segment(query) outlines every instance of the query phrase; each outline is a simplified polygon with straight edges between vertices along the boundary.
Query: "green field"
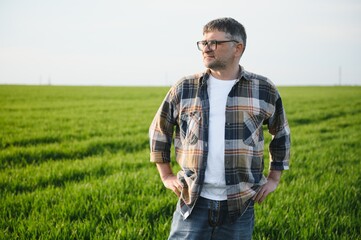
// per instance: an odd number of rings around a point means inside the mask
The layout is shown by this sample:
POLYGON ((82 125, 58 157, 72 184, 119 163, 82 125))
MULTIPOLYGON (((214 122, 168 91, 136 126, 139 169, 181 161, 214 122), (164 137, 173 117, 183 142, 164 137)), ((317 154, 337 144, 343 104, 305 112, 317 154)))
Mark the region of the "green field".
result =
MULTIPOLYGON (((167 239, 172 215, 177 200, 174 194, 164 188, 154 165, 149 162, 148 128, 154 115, 168 88, 21 86, 10 86, 2 85, 0 89, 0 239, 167 239)), ((253 239, 361 239, 361 87, 280 87, 292 134, 292 148, 291 169, 284 173, 279 187, 262 205, 256 205, 256 224, 253 239)))

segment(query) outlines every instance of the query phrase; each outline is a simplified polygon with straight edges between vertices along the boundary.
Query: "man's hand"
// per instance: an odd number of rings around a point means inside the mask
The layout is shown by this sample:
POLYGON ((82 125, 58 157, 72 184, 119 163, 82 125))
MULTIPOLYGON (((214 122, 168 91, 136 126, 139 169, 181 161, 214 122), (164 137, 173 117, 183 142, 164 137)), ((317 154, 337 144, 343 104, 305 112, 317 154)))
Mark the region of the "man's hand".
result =
POLYGON ((179 182, 179 181, 176 176, 172 174, 172 175, 167 176, 165 179, 162 179, 163 183, 165 187, 171 190, 172 190, 179 198, 182 190, 182 186, 179 182))
POLYGON ((169 163, 157 163, 157 168, 159 172, 161 179, 165 187, 171 190, 172 190, 179 198, 182 190, 182 186, 180 182, 177 178, 173 173, 171 167, 169 163))
POLYGON ((258 192, 253 198, 253 200, 257 203, 262 203, 268 195, 274 191, 277 187, 279 183, 281 175, 282 172, 280 171, 271 170, 267 179, 268 180, 266 184, 262 186, 260 190, 258 192))

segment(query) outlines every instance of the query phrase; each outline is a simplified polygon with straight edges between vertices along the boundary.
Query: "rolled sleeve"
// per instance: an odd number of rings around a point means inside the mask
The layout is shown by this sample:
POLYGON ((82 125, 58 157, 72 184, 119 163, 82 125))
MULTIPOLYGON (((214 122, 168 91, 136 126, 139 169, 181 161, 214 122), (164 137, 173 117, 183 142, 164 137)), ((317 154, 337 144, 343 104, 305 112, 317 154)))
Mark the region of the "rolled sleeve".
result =
POLYGON ((156 163, 165 163, 171 161, 171 146, 174 128, 176 123, 173 112, 174 112, 174 108, 172 103, 171 90, 167 95, 162 104, 158 110, 155 116, 149 129, 150 149, 150 161, 156 163))
POLYGON ((270 160, 270 170, 289 170, 290 151, 291 141, 290 134, 290 130, 286 116, 283 106, 281 98, 277 94, 277 99, 275 105, 275 111, 273 115, 269 120, 268 128, 272 136, 272 139, 269 146, 270 160))

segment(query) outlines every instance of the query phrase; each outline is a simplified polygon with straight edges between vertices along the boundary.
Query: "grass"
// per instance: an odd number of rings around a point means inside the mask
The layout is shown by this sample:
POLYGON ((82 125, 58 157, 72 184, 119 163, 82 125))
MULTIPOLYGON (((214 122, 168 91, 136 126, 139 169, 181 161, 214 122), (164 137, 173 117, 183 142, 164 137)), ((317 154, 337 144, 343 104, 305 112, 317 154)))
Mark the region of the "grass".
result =
MULTIPOLYGON (((153 164, 149 163, 148 128, 153 117, 168 88, 24 86, 10 86, 2 85, 0 91, 0 239, 166 239, 170 228, 171 218, 176 202, 175 196, 164 188, 153 164)), ((361 239, 361 87, 280 87, 292 134, 292 150, 291 169, 283 174, 280 186, 262 205, 256 205, 256 220, 254 239, 361 239)))

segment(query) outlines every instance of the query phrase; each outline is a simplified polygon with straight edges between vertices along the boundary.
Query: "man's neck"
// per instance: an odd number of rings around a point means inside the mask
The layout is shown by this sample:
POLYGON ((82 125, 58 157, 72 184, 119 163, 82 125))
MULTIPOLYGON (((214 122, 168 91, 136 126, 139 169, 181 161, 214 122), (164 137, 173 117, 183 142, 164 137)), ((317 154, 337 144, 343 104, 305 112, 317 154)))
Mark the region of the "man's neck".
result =
POLYGON ((212 76, 220 80, 233 80, 238 78, 239 70, 239 65, 238 65, 235 67, 220 70, 216 70, 210 69, 212 76))

